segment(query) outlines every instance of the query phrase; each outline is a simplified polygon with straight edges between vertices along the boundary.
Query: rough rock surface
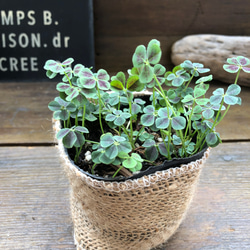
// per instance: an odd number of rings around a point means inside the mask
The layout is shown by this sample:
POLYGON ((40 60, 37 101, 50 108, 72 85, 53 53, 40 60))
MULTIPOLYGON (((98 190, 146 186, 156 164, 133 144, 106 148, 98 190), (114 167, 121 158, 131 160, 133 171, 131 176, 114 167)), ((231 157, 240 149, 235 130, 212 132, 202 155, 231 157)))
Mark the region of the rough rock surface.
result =
MULTIPOLYGON (((198 62, 204 64, 204 66, 211 69, 211 74, 213 74, 213 78, 230 84, 234 82, 236 74, 231 74, 224 71, 223 66, 226 62, 227 58, 241 55, 250 58, 250 37, 244 36, 230 36, 218 35, 206 34, 204 35, 193 35, 187 36, 180 40, 174 43, 172 47, 172 54, 171 56, 173 64, 177 65, 188 59, 194 62, 198 62)), ((240 74, 239 84, 250 87, 250 74, 242 72, 240 74)))

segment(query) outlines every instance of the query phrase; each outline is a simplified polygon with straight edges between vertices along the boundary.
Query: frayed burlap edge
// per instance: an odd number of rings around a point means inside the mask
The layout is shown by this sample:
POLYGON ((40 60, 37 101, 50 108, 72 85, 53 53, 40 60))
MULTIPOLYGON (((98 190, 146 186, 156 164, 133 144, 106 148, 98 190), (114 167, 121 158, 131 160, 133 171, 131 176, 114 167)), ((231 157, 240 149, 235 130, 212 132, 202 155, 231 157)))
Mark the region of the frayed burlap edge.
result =
MULTIPOLYGON (((129 180, 122 182, 107 182, 96 180, 86 175, 78 169, 69 158, 61 142, 59 142, 58 146, 63 165, 69 179, 71 187, 71 207, 72 219, 74 223, 74 235, 76 244, 78 249, 89 250, 95 249, 100 250, 148 250, 163 243, 172 236, 179 226, 185 216, 194 194, 197 184, 202 166, 209 154, 210 148, 206 151, 201 159, 182 166, 162 171, 134 180, 129 180)), ((55 131, 60 130, 60 122, 55 122, 54 127, 55 131)))

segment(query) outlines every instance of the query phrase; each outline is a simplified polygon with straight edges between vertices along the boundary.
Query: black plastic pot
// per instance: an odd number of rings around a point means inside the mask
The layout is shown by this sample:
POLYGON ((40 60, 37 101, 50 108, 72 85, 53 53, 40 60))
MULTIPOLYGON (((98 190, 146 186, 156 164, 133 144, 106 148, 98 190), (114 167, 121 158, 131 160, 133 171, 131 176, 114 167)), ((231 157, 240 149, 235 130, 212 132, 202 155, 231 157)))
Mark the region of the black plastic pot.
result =
MULTIPOLYGON (((75 165, 73 161, 72 162, 79 171, 92 178, 97 180, 104 181, 115 182, 113 181, 119 182, 129 180, 133 180, 139 178, 143 176, 152 174, 158 171, 161 171, 166 170, 172 168, 179 167, 180 165, 184 165, 202 158, 204 154, 208 147, 207 146, 203 148, 203 150, 189 157, 183 158, 174 158, 171 160, 165 160, 162 165, 155 166, 151 166, 149 167, 145 170, 133 175, 134 176, 127 177, 119 176, 114 178, 110 177, 105 177, 94 175, 88 172, 83 170, 76 165, 75 165)), ((65 148, 66 152, 67 154, 67 150, 65 148)))

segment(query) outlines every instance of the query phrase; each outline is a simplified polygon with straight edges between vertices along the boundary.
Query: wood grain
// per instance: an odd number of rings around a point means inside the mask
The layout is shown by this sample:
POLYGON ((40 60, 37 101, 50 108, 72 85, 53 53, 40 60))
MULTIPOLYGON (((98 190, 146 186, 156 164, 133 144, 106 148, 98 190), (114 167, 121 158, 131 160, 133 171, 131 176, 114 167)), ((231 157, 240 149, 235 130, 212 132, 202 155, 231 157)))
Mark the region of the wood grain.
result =
POLYGON ((187 35, 194 34, 212 34, 233 35, 250 36, 250 24, 249 19, 250 3, 243 0, 232 1, 224 0, 219 1, 215 0, 206 1, 194 0, 185 1, 181 0, 159 0, 155 1, 149 0, 126 0, 122 1, 112 0, 94 0, 94 16, 95 38, 96 62, 96 68, 106 68, 110 71, 117 72, 121 70, 125 71, 131 67, 131 62, 132 54, 136 46, 141 43, 146 44, 153 38, 159 39, 162 43, 162 47, 164 52, 163 61, 169 70, 171 63, 169 59, 171 46, 174 42, 187 35))
POLYGON ((31 82, 0 82, 0 118, 1 122, 0 127, 0 144, 11 143, 11 144, 26 143, 49 143, 53 142, 51 126, 51 113, 47 106, 49 102, 53 100, 58 93, 55 89, 55 83, 51 82, 39 82, 35 83, 31 82))
MULTIPOLYGON (((0 147, 0 220, 1 224, 0 231, 0 249, 75 249, 72 233, 72 227, 70 217, 68 195, 68 183, 58 162, 56 147, 0 147)), ((249 189, 250 171, 249 167, 250 155, 250 143, 225 143, 212 152, 203 170, 197 192, 186 218, 174 236, 163 246, 157 250, 222 249, 249 249, 250 243, 249 231, 250 227, 250 194, 249 189)))
POLYGON ((0 148, 0 219, 1 223, 0 232, 0 249, 74 249, 72 234, 72 229, 71 220, 69 215, 68 188, 68 184, 65 178, 55 155, 55 148, 45 147, 38 147, 34 148, 28 147, 0 148))

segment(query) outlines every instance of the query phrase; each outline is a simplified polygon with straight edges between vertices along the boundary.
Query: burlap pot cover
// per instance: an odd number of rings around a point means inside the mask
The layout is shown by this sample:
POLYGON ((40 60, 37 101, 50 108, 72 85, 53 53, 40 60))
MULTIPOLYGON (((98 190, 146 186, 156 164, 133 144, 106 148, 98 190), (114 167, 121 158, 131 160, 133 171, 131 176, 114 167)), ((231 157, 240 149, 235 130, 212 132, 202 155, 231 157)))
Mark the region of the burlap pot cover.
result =
MULTIPOLYGON (((177 229, 185 216, 194 194, 203 164, 209 154, 209 149, 206 151, 201 159, 182 166, 155 173, 138 179, 121 182, 107 182, 96 180, 86 175, 78 169, 70 159, 61 142, 59 142, 58 146, 62 160, 62 164, 69 179, 71 191, 71 211, 74 228, 74 236, 77 249, 92 250, 149 250, 167 241, 177 229)), ((59 127, 59 123, 55 125, 59 127)))

